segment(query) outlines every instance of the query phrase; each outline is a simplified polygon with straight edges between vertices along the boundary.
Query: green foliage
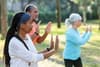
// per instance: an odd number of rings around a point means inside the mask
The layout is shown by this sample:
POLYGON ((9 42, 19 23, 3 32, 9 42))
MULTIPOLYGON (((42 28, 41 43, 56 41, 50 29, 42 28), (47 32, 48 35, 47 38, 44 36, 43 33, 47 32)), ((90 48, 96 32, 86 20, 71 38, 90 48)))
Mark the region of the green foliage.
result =
POLYGON ((9 11, 8 14, 8 27, 10 25, 14 14, 14 12, 9 11))
MULTIPOLYGON (((63 23, 65 21, 65 17, 66 19, 69 15, 70 14, 74 12, 75 13, 80 13, 82 15, 83 10, 84 12, 83 7, 85 6, 81 6, 85 4, 87 9, 89 5, 90 6, 92 11, 93 12, 89 12, 86 8, 87 19, 91 20, 92 19, 98 19, 97 8, 99 6, 97 6, 95 1, 93 0, 60 0, 60 4, 61 14, 61 19, 63 23)), ((46 22, 50 21, 54 21, 55 23, 56 19, 56 0, 49 0, 51 1, 47 0, 42 0, 44 1, 38 0, 36 0, 32 1, 34 0, 29 0, 30 2, 31 3, 36 4, 38 6, 40 14, 39 19, 46 23, 46 22)), ((10 24, 13 13, 14 12, 10 12, 12 11, 11 9, 8 13, 8 20, 9 24, 10 24)), ((19 2, 17 1, 21 2, 23 2, 19 0, 15 0, 14 3, 16 3, 16 1, 19 2)), ((24 2, 27 3, 29 2, 25 0, 24 2)), ((23 7, 24 9, 25 4, 23 7)), ((19 8, 22 7, 21 5, 19 8)), ((13 4, 12 5, 13 7, 13 4)))
POLYGON ((55 15, 57 14, 53 13, 40 13, 39 18, 41 20, 43 21, 41 22, 47 23, 49 21, 54 21, 52 22, 56 21, 56 16, 55 15))

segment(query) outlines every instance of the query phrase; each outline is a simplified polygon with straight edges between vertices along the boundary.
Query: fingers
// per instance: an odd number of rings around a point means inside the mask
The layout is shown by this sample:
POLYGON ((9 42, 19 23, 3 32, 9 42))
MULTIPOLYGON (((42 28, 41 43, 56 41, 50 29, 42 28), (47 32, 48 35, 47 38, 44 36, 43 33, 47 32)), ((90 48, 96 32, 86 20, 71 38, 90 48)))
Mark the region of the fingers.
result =
POLYGON ((36 32, 40 33, 39 32, 39 25, 37 23, 36 28, 36 32))
POLYGON ((54 47, 53 35, 51 35, 51 38, 50 49, 53 49, 54 47))
POLYGON ((51 35, 51 45, 53 41, 53 35, 51 35))
POLYGON ((39 26, 41 22, 41 19, 38 23, 39 26))
POLYGON ((92 31, 92 27, 91 26, 87 26, 86 31, 87 33, 88 31, 91 32, 92 31))
POLYGON ((89 28, 88 28, 90 32, 92 31, 92 27, 90 25, 89 28))
POLYGON ((49 22, 47 26, 45 31, 47 32, 45 33, 50 33, 51 31, 51 22, 49 22))
POLYGON ((59 40, 58 36, 56 36, 55 45, 55 50, 57 51, 59 47, 59 40))
POLYGON ((51 35, 51 41, 53 41, 53 35, 51 35))

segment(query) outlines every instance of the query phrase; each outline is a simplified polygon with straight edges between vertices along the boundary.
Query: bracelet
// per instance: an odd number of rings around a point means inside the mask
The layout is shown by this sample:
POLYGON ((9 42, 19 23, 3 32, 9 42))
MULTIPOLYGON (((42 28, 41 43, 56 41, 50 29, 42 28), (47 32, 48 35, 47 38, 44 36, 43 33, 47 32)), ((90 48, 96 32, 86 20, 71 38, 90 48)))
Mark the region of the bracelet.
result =
POLYGON ((50 48, 46 48, 48 52, 49 50, 50 52, 50 48))
POLYGON ((39 35, 39 33, 35 32, 33 32, 37 35, 39 35))

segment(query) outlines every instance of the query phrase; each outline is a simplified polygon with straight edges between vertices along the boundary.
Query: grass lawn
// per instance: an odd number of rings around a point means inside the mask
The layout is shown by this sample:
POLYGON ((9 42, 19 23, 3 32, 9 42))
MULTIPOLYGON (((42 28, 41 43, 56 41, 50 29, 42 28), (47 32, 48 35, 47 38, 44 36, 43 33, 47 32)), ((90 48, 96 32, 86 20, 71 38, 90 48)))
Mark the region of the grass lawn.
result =
MULTIPOLYGON (((93 28, 93 31, 92 36, 88 43, 87 43, 83 46, 82 47, 82 51, 81 58, 82 56, 83 66, 86 67, 100 67, 100 31, 98 31, 98 25, 92 24, 91 24, 93 28)), ((66 29, 66 27, 63 23, 61 24, 62 26, 59 30, 56 26, 56 24, 52 24, 52 29, 51 34, 55 35, 54 36, 58 34, 60 39, 59 50, 60 51, 56 52, 58 53, 45 60, 41 62, 39 62, 39 67, 46 67, 44 66, 49 67, 64 67, 64 65, 62 55, 63 50, 65 46, 65 34, 64 36, 66 29)), ((49 35, 43 43, 40 44, 42 45, 36 45, 36 46, 39 52, 40 51, 44 49, 49 46, 50 36, 52 35, 49 35)), ((2 53, 4 40, 0 40, 0 57, 2 60, 2 53)), ((44 31, 44 29, 46 26, 45 25, 41 25, 40 28, 41 32, 40 30, 41 36, 44 31)), ((79 29, 81 33, 82 33, 85 28, 85 26, 81 25, 83 26, 79 29)), ((1 66, 2 64, 0 66, 1 67, 2 67, 4 66, 1 66)))

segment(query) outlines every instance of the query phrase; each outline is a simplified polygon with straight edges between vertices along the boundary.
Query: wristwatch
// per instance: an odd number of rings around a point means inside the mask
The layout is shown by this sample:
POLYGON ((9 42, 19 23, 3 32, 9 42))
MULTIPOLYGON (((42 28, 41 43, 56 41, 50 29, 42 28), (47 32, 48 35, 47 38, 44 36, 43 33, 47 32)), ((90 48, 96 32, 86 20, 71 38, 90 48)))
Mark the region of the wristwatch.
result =
POLYGON ((48 52, 49 50, 50 52, 50 48, 46 48, 48 52))
POLYGON ((34 33, 37 35, 39 35, 39 33, 37 32, 34 33))

